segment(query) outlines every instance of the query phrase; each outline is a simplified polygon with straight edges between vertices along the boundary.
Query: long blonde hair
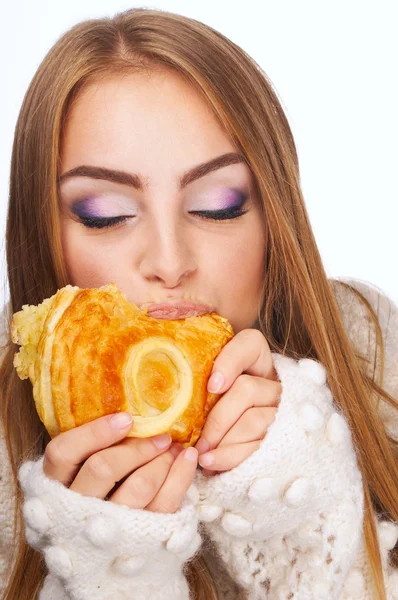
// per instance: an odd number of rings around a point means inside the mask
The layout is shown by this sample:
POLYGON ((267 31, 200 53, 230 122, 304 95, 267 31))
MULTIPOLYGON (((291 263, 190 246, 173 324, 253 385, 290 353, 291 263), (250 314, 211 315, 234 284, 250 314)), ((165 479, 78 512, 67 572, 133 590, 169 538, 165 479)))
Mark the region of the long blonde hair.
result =
MULTIPOLYGON (((365 373, 366 361, 352 346, 347 336, 331 282, 327 279, 309 221, 300 187, 298 157, 290 128, 273 86, 258 64, 239 47, 215 30, 195 20, 160 10, 132 9, 108 18, 88 20, 73 27, 58 40, 40 65, 25 96, 16 127, 12 155, 6 245, 11 313, 20 310, 23 304, 37 304, 68 283, 60 239, 58 197, 59 154, 62 131, 68 110, 84 85, 107 76, 152 69, 174 69, 185 76, 206 99, 228 134, 246 158, 254 177, 262 203, 267 235, 264 287, 259 314, 259 325, 272 350, 294 358, 308 357, 319 360, 327 370, 329 386, 351 429, 365 488, 364 533, 368 558, 378 600, 386 600, 375 522, 375 512, 396 521, 398 489, 397 445, 387 434, 377 413, 375 400, 382 398, 397 409, 398 402, 382 389, 384 356, 384 346, 377 317, 366 299, 354 291, 366 305, 374 325, 381 354, 380 380, 365 373)), ((35 411, 30 382, 18 379, 12 364, 15 346, 9 342, 6 347, 0 374, 1 388, 1 416, 14 478, 16 506, 14 555, 10 557, 9 579, 3 600, 30 600, 37 595, 45 575, 42 555, 28 546, 24 538, 21 510, 22 499, 16 476, 20 463, 43 453, 49 438, 35 411)), ((195 599, 217 598, 217 587, 201 555, 188 564, 188 579, 195 599)))

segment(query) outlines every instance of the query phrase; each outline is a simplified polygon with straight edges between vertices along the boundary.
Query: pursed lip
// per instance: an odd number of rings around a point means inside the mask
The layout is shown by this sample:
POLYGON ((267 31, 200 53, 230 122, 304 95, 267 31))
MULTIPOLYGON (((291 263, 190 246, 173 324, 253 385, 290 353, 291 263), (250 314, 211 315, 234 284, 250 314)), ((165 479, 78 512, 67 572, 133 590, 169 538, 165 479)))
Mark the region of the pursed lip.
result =
POLYGON ((169 301, 161 303, 146 303, 141 305, 140 309, 148 309, 147 314, 156 318, 174 319, 185 318, 188 316, 198 316, 216 311, 214 307, 206 304, 189 301, 182 301, 176 300, 174 301, 169 301))

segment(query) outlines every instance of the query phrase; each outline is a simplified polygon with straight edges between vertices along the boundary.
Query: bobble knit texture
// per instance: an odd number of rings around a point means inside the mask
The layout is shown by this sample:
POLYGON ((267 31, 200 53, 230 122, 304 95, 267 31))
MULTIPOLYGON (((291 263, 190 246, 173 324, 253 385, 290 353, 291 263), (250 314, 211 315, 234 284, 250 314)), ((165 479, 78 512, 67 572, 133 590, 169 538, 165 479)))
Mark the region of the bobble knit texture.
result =
MULTIPOLYGON (((23 464, 18 475, 24 494, 23 513, 28 543, 43 553, 49 573, 39 596, 40 600, 131 599, 189 600, 189 592, 183 569, 185 563, 201 550, 220 589, 220 600, 373 600, 363 538, 363 488, 349 429, 328 388, 325 369, 320 363, 306 358, 298 361, 272 353, 273 362, 282 386, 282 393, 276 416, 258 450, 233 470, 207 478, 199 469, 179 511, 170 515, 132 509, 94 498, 84 497, 45 477, 42 470, 43 458, 23 464)), ((384 324, 388 323, 385 388, 394 396, 398 396, 398 312, 395 306, 384 302, 384 324)), ((391 566, 388 555, 398 540, 398 523, 376 521, 388 600, 398 600, 398 571, 391 566)), ((345 290, 339 299, 351 340, 364 351, 369 338, 365 314, 345 290)), ((380 403, 380 414, 389 432, 398 437, 395 412, 380 403)), ((374 291, 362 287, 375 307, 374 291)))
POLYGON ((258 450, 236 468, 209 479, 198 473, 197 484, 200 499, 199 518, 206 522, 209 536, 216 541, 221 558, 229 565, 230 570, 251 599, 270 598, 315 598, 323 600, 340 597, 347 574, 360 547, 363 515, 363 489, 349 430, 345 420, 333 405, 333 398, 326 384, 326 373, 324 367, 316 361, 305 359, 298 361, 273 353, 273 362, 282 385, 282 395, 276 416, 258 450))
MULTIPOLYGON (((186 496, 180 509, 175 514, 166 514, 134 509, 92 497, 83 496, 46 477, 43 472, 43 456, 38 461, 25 463, 18 473, 25 498, 23 514, 26 525, 26 537, 29 544, 44 553, 46 564, 53 577, 47 587, 52 590, 64 587, 68 598, 75 600, 134 598, 171 598, 182 599, 188 597, 187 583, 182 574, 182 565, 199 549, 200 539, 197 529, 198 520, 194 502, 195 492, 193 487, 186 496)), ((39 598, 50 598, 54 592, 43 592, 39 598)))

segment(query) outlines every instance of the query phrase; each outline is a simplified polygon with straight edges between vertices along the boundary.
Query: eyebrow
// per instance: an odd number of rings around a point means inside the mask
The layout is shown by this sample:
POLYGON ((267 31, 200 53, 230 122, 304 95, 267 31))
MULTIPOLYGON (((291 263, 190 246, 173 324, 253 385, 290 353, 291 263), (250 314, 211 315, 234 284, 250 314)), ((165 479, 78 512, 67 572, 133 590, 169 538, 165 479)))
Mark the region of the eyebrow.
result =
MULTIPOLYGON (((105 180, 124 185, 143 191, 147 184, 138 174, 130 173, 123 171, 110 169, 105 167, 101 167, 86 165, 81 165, 70 170, 63 174, 59 178, 59 184, 73 177, 87 177, 95 179, 105 180)), ((207 162, 197 165, 182 175, 179 179, 179 187, 182 189, 194 181, 210 173, 211 172, 230 165, 240 163, 246 163, 244 156, 236 152, 231 152, 219 156, 207 162)))

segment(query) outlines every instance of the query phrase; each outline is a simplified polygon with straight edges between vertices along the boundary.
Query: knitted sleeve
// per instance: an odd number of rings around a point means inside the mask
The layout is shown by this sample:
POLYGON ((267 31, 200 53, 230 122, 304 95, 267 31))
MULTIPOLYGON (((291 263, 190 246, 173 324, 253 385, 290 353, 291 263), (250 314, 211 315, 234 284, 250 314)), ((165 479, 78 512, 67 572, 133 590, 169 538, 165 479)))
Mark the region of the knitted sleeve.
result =
MULTIPOLYGON (((236 468, 209 478, 198 472, 196 481, 199 492, 201 525, 216 546, 219 555, 230 575, 246 590, 248 599, 343 600, 374 600, 363 534, 363 488, 348 425, 334 404, 326 379, 326 371, 320 363, 306 359, 297 361, 273 353, 273 361, 282 385, 282 396, 276 416, 258 450, 236 468)), ((361 291, 374 307, 381 325, 386 350, 383 386, 394 398, 398 398, 398 308, 392 301, 369 285, 350 279, 349 283, 361 291)), ((335 289, 347 332, 353 344, 362 351, 367 349, 370 366, 375 364, 375 334, 367 326, 370 321, 366 310, 353 293, 335 289)), ((387 600, 398 600, 398 570, 391 564, 389 553, 398 543, 398 523, 380 519, 376 521, 387 600)), ((398 441, 398 411, 381 400, 378 406, 380 416, 389 434, 398 441)))
POLYGON ((19 478, 24 494, 23 512, 27 542, 34 548, 43 552, 49 573, 39 596, 40 600, 106 600, 130 599, 139 600, 187 600, 189 596, 188 584, 183 572, 183 564, 196 553, 201 543, 201 538, 198 532, 197 501, 195 486, 190 487, 179 510, 172 514, 156 513, 139 509, 134 509, 96 498, 84 496, 45 476, 43 472, 43 457, 37 460, 24 463, 19 472, 19 478))
POLYGON ((361 474, 358 468, 349 428, 344 418, 334 405, 332 395, 326 383, 326 371, 320 363, 309 359, 296 360, 273 353, 272 358, 282 386, 282 394, 276 416, 258 450, 237 467, 209 478, 198 472, 196 480, 199 493, 200 519, 231 575, 246 592, 251 600, 269 599, 324 600, 338 599, 361 544, 364 499, 361 474))

